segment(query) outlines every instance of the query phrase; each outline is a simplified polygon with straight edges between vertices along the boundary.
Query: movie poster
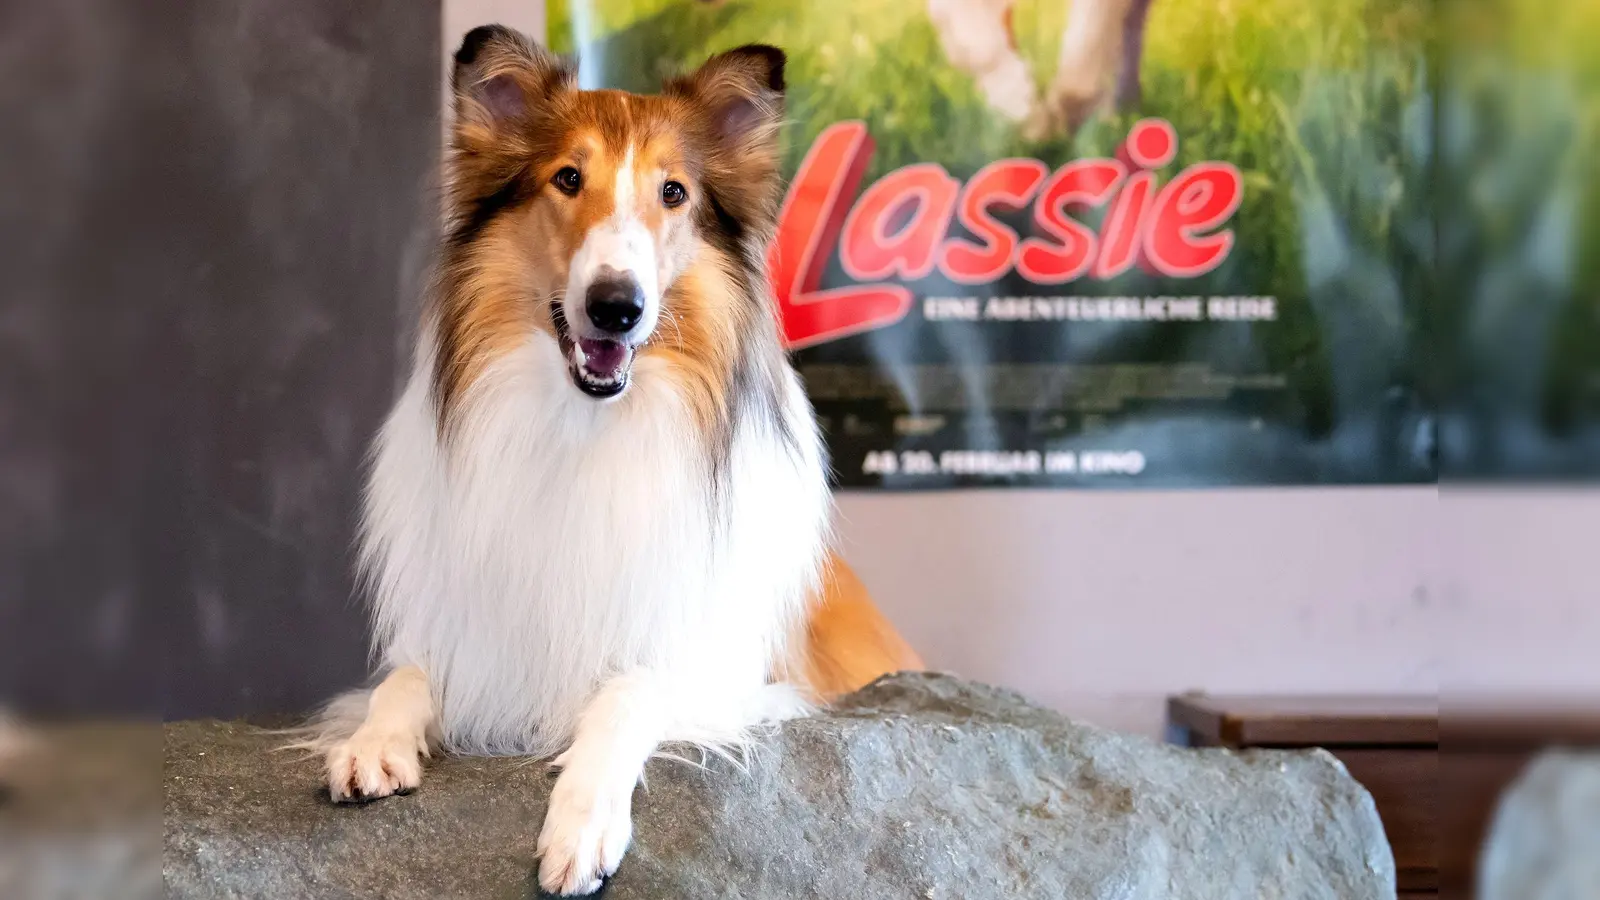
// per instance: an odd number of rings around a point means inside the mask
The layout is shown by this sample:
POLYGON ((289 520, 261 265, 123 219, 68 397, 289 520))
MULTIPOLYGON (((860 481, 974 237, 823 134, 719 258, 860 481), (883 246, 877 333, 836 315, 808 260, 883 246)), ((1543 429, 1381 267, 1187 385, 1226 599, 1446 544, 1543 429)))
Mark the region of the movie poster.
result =
POLYGON ((1487 0, 1477 3, 1440 5, 1442 90, 1438 107, 1437 293, 1442 300, 1426 355, 1440 389, 1441 481, 1592 481, 1600 477, 1600 58, 1594 36, 1600 33, 1600 0, 1487 0))
POLYGON ((650 92, 714 52, 749 42, 776 43, 789 53, 786 175, 791 179, 770 270, 786 336, 822 424, 839 486, 902 489, 996 486, 1111 487, 1432 482, 1437 476, 1436 381, 1424 367, 1434 279, 1432 4, 1421 0, 848 0, 550 0, 548 40, 554 50, 579 54, 583 85, 650 92))

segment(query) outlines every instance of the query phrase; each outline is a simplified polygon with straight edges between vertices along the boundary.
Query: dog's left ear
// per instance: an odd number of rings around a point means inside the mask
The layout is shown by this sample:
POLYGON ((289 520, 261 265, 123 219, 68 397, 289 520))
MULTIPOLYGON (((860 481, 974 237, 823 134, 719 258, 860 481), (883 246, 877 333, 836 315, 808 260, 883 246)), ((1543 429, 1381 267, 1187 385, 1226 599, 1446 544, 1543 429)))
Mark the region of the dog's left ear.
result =
POLYGON ((783 112, 785 54, 778 48, 765 45, 747 45, 712 57, 694 73, 669 85, 669 92, 688 95, 700 105, 708 116, 708 122, 718 140, 751 149, 763 143, 775 143, 783 112))
POLYGON ((574 86, 576 73, 571 61, 557 57, 521 33, 500 24, 475 27, 464 36, 460 48, 455 52, 452 78, 458 131, 475 127, 493 130, 503 129, 534 114, 561 92, 574 86))
POLYGON ((748 45, 714 56, 692 74, 666 84, 666 93, 689 100, 700 110, 700 123, 710 148, 706 161, 706 177, 721 203, 736 217, 754 220, 745 224, 771 224, 776 218, 780 148, 779 138, 784 114, 784 72, 786 57, 782 50, 768 45, 748 45))

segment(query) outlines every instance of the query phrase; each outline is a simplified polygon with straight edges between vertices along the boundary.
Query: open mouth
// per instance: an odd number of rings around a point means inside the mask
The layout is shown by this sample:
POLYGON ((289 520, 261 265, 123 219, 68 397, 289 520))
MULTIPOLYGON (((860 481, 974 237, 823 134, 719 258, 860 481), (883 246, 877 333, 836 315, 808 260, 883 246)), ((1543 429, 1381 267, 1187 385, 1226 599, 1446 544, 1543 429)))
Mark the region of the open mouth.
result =
POLYGON ((616 397, 626 389, 633 358, 633 348, 617 340, 584 338, 574 341, 570 333, 561 303, 552 305, 552 315, 560 349, 568 361, 569 372, 577 388, 590 397, 604 399, 616 397))

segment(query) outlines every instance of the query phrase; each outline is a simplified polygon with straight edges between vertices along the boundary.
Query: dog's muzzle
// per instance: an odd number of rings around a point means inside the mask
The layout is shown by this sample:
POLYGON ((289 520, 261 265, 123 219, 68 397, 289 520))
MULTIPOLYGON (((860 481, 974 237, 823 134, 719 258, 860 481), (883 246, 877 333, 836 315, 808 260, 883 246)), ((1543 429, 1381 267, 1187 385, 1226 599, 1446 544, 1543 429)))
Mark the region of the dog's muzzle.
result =
POLYGON ((585 394, 596 399, 616 398, 626 389, 641 325, 646 316, 647 300, 643 288, 632 274, 603 266, 585 290, 580 311, 558 307, 556 313, 558 336, 575 384, 585 394), (581 321, 568 320, 569 313, 581 316, 581 321))

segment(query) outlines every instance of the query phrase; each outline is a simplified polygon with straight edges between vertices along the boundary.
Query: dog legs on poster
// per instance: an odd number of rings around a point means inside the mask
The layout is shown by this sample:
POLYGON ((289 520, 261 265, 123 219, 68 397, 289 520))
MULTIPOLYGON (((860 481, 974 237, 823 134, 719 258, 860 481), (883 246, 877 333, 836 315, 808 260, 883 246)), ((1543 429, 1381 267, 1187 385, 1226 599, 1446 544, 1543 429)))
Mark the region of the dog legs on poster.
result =
POLYGON ((1137 107, 1142 101, 1141 66, 1147 15, 1152 0, 1132 0, 1124 22, 1123 47, 1117 79, 1115 102, 1117 109, 1125 110, 1137 107))
POLYGON ((436 718, 429 686, 422 670, 414 666, 405 666, 392 671, 369 695, 365 717, 349 737, 332 743, 326 753, 327 781, 331 798, 337 802, 367 801, 411 790, 421 784, 422 760, 430 754, 429 738, 435 727, 436 718))
POLYGON ((1116 76, 1123 57, 1125 32, 1133 0, 1072 0, 1062 41, 1057 70, 1046 97, 1045 106, 1056 127, 1069 133, 1075 132, 1087 119, 1107 103, 1112 80, 1116 76))
POLYGON ((1021 124, 1038 117, 1038 95, 1032 74, 1017 51, 1008 21, 1013 0, 928 0, 928 12, 943 49, 951 64, 971 75, 989 106, 1011 122, 1021 124))

